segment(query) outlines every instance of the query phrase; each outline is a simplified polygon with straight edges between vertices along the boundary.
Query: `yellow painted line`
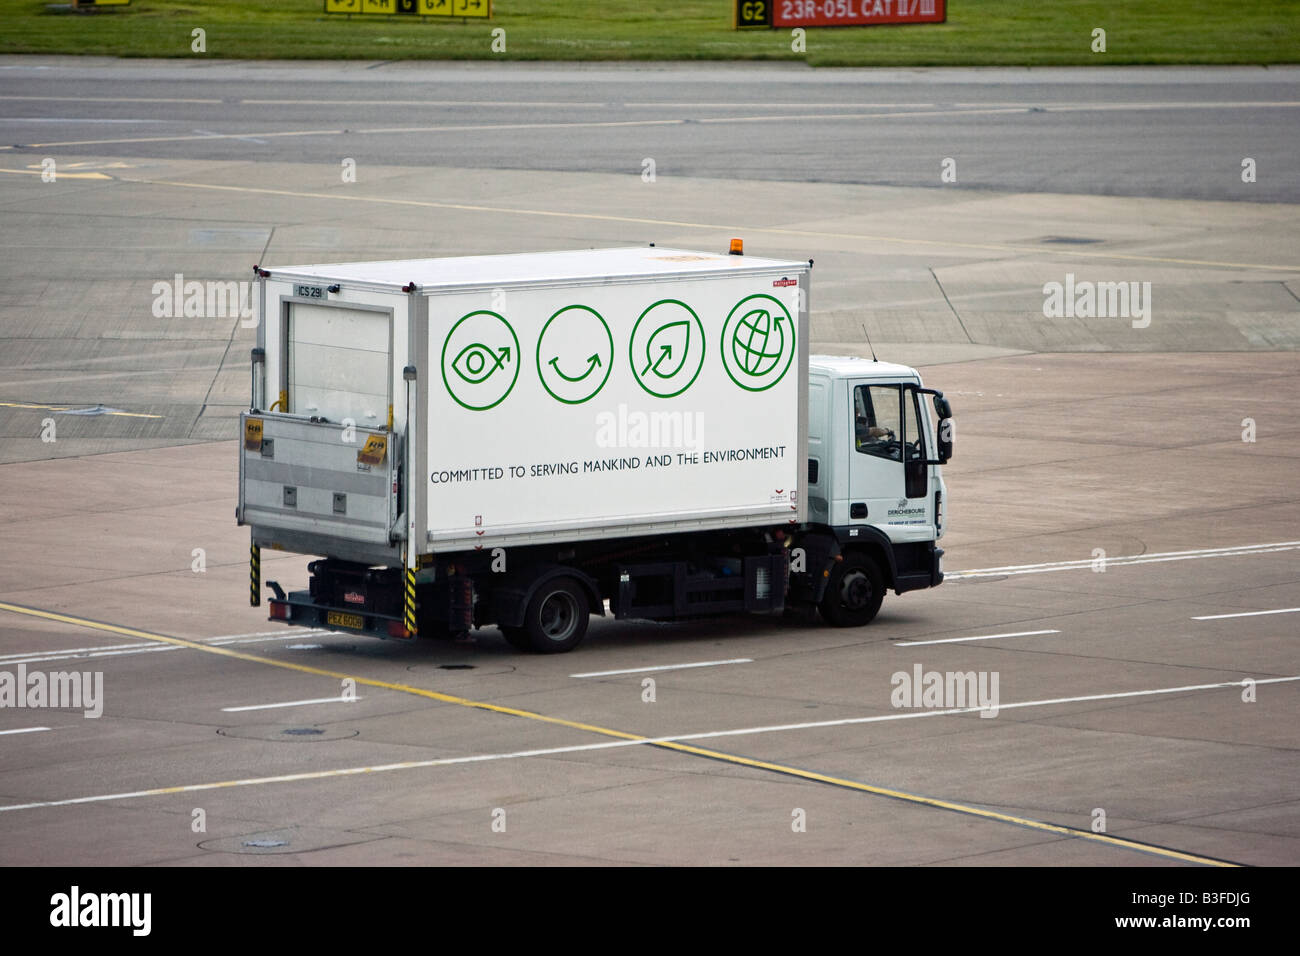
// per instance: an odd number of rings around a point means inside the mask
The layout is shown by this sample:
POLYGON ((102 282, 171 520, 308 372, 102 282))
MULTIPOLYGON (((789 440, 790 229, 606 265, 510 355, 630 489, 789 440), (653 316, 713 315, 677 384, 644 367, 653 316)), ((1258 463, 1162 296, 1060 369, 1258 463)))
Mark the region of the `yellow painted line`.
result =
POLYGON ((352 675, 287 661, 280 661, 223 647, 216 647, 193 641, 29 607, 0 602, 1 610, 142 639, 156 641, 253 663, 263 664, 340 681, 350 679, 361 685, 410 694, 445 703, 455 704, 516 717, 523 717, 570 728, 631 740, 648 739, 635 735, 500 705, 468 699, 408 685, 352 675))
MULTIPOLYGON (((60 412, 81 410, 82 406, 53 406, 24 403, 0 402, 0 407, 10 407, 14 408, 60 412)), ((133 413, 121 411, 105 411, 99 414, 110 416, 160 419, 165 416, 145 413, 133 413)))
MULTIPOLYGON (((56 180, 69 179, 104 180, 108 180, 113 177, 97 172, 85 172, 81 173, 69 172, 60 172, 56 171, 56 180)), ((31 175, 43 175, 43 170, 36 170, 0 168, 0 172, 31 175)))
MULTIPOLYGON (((889 798, 1073 838, 1082 839, 1186 862, 1223 867, 1237 864, 1101 833, 1081 830, 855 781, 781 764, 736 755, 669 740, 661 740, 588 723, 561 718, 402 684, 352 675, 287 661, 280 661, 227 648, 0 601, 0 610, 187 648, 226 657, 334 679, 409 694, 447 703, 536 721, 669 750, 889 798)), ((235 780, 196 785, 184 785, 137 792, 131 796, 175 794, 200 789, 216 789, 248 785, 248 781, 235 780)), ((368 772, 368 768, 352 768, 339 771, 328 771, 264 778, 266 783, 368 772)))
POLYGON ((120 182, 191 189, 203 189, 300 198, 356 202, 489 213, 512 216, 533 216, 646 225, 668 228, 702 229, 735 234, 766 234, 950 248, 971 249, 1005 254, 1015 252, 1028 254, 1163 263, 1184 265, 1281 271, 1300 271, 1300 265, 1247 263, 1151 256, 1120 252, 1087 251, 864 234, 713 223, 702 223, 605 214, 502 207, 356 195, 344 193, 325 193, 191 182, 119 178, 120 182))

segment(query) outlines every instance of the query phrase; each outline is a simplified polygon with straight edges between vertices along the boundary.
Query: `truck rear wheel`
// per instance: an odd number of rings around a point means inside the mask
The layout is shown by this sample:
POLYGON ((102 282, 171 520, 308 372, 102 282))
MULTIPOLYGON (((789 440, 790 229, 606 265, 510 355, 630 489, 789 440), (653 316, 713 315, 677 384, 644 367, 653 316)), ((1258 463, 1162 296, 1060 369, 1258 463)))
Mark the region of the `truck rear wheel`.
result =
POLYGON ((865 553, 854 551, 843 554, 843 560, 835 562, 820 608, 823 617, 833 626, 842 627, 862 626, 869 623, 876 615, 882 603, 885 589, 882 575, 875 560, 865 553))
MULTIPOLYGON (((557 577, 546 582, 538 588, 528 604, 522 629, 531 649, 539 653, 557 653, 572 650, 584 639, 589 623, 589 603, 585 592, 579 583, 569 577, 557 577)), ((507 632, 507 640, 512 636, 507 632)))

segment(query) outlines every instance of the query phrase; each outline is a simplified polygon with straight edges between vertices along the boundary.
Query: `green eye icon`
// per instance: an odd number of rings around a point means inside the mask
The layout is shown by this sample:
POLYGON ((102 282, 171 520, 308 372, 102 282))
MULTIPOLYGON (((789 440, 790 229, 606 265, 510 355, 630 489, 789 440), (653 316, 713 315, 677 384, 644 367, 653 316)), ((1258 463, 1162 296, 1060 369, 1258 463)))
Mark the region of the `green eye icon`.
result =
POLYGON ((505 368, 505 363, 509 361, 511 351, 508 345, 495 352, 483 343, 476 342, 464 347, 450 364, 453 371, 469 384, 478 384, 487 380, 497 371, 505 368))
POLYGON ((453 323, 443 342, 441 354, 441 376, 449 398, 463 408, 473 411, 485 411, 499 405, 511 392, 518 378, 521 352, 518 337, 504 316, 487 310, 478 310, 466 314, 453 323))

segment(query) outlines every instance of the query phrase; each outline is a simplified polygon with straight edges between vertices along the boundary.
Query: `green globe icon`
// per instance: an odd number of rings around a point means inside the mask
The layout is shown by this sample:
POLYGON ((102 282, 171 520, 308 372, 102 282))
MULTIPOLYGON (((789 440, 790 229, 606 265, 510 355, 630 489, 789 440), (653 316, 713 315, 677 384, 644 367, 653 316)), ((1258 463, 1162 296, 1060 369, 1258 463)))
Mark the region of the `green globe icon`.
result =
POLYGON ((782 325, 782 317, 773 318, 767 309, 755 309, 748 312, 737 322, 731 337, 732 353, 738 369, 751 376, 758 377, 766 374, 775 368, 783 353, 785 345, 785 331, 782 325))

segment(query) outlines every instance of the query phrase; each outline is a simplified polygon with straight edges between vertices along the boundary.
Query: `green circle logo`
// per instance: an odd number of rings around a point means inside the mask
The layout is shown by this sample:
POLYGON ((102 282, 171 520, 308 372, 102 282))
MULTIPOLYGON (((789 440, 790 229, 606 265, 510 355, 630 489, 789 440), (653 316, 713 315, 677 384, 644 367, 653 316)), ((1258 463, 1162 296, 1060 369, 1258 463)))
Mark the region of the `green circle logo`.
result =
POLYGON ((705 339, 703 326, 697 314, 685 303, 675 299, 664 299, 653 303, 642 313, 634 327, 629 342, 629 356, 633 374, 638 384, 651 395, 662 398, 674 397, 687 390, 698 376, 703 364, 705 353, 705 339))
POLYGON ((548 393, 558 401, 568 404, 580 404, 591 399, 604 387, 612 369, 614 350, 612 335, 603 317, 593 309, 582 305, 570 305, 554 313, 543 327, 538 340, 536 355, 536 365, 541 383, 548 393))
POLYGON ((742 299, 731 311, 724 325, 720 343, 724 368, 734 383, 747 391, 761 391, 771 388, 781 380, 791 364, 795 349, 795 331, 794 322, 784 304, 774 297, 766 294, 755 294, 742 299))
POLYGON ((518 377, 519 365, 519 343, 512 327, 502 316, 494 312, 482 310, 469 313, 455 323, 444 341, 441 362, 442 377, 448 392, 457 403, 468 410, 486 410, 502 402, 512 389, 518 377))

